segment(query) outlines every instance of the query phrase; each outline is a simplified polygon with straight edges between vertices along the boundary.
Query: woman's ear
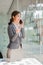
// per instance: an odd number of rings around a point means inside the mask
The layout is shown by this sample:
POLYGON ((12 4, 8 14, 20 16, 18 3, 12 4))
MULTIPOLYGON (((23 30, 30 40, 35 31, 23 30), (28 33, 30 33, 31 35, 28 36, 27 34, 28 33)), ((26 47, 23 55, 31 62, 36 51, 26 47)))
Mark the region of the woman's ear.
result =
POLYGON ((14 15, 13 18, 14 20, 14 15))

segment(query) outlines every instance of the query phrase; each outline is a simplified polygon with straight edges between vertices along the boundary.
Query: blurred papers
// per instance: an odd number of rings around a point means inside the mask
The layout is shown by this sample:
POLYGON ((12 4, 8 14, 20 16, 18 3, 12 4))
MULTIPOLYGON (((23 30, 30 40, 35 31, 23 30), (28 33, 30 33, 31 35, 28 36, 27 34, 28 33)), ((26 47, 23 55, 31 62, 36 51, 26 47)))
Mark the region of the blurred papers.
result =
POLYGON ((34 58, 25 58, 20 61, 12 62, 0 62, 0 65, 42 65, 39 61, 34 58))

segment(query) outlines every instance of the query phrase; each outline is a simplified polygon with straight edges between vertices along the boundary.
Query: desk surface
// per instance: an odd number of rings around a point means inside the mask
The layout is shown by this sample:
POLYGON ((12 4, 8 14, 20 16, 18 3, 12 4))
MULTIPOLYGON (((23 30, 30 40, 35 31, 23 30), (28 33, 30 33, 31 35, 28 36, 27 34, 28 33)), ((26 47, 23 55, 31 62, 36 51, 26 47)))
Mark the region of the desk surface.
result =
POLYGON ((37 59, 33 58, 23 58, 22 60, 14 62, 9 62, 3 61, 1 62, 0 60, 0 65, 42 65, 37 59))

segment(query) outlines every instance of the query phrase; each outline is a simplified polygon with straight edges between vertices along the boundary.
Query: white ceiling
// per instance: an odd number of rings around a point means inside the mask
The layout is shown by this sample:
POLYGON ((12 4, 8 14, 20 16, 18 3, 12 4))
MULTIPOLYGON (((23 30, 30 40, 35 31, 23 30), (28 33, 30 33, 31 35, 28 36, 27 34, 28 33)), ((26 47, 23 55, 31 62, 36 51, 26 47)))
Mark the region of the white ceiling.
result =
POLYGON ((0 0, 0 13, 8 13, 8 14, 12 12, 12 11, 16 9, 21 10, 25 9, 25 7, 26 9, 29 4, 32 4, 41 3, 39 2, 43 3, 43 0, 0 0))
POLYGON ((7 13, 9 9, 12 2, 12 0, 0 0, 0 14, 2 12, 3 13, 7 13))

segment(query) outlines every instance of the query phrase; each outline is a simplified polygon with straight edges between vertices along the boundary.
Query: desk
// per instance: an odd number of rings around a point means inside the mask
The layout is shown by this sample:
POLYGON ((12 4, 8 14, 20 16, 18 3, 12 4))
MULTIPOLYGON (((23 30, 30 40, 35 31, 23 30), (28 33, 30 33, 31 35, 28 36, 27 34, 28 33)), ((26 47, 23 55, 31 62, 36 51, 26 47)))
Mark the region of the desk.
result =
POLYGON ((33 58, 23 58, 22 60, 14 62, 8 62, 4 61, 0 62, 0 65, 42 65, 37 59, 33 58))

